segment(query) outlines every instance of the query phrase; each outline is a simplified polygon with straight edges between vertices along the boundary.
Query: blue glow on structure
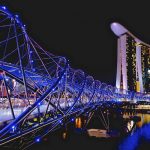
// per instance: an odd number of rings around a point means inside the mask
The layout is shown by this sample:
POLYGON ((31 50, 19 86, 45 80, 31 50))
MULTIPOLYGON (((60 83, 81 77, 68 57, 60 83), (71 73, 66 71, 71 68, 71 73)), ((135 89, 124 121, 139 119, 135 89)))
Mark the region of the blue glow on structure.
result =
POLYGON ((15 20, 18 22, 16 23, 20 23, 19 20, 15 20))
POLYGON ((14 16, 17 18, 20 16, 16 15, 14 16))
POLYGON ((15 129, 15 126, 12 126, 12 129, 15 129))
POLYGON ((37 143, 40 142, 41 139, 40 138, 36 138, 35 140, 37 143))
POLYGON ((14 132, 16 127, 14 126, 12 126, 12 131, 14 132))
POLYGON ((6 10, 7 9, 6 6, 2 6, 2 9, 6 10))
POLYGON ((9 81, 9 79, 7 78, 4 79, 7 81, 9 81))

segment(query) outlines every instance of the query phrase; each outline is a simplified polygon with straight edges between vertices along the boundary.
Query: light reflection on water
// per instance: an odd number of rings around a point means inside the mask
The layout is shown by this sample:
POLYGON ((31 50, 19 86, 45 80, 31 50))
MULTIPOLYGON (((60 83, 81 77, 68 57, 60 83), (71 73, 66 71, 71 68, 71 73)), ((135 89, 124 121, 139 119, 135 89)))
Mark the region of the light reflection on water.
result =
MULTIPOLYGON (((141 117, 141 121, 137 122, 136 125, 137 129, 130 135, 122 141, 122 142, 119 146, 119 150, 136 150, 134 149, 138 148, 139 144, 141 139, 150 140, 150 114, 145 114, 137 113, 136 116, 140 116, 141 117)), ((124 114, 124 117, 135 115, 136 114, 124 114)))
POLYGON ((137 127, 141 127, 145 124, 150 123, 150 114, 143 114, 139 113, 136 115, 141 117, 141 121, 137 122, 136 125, 137 127))

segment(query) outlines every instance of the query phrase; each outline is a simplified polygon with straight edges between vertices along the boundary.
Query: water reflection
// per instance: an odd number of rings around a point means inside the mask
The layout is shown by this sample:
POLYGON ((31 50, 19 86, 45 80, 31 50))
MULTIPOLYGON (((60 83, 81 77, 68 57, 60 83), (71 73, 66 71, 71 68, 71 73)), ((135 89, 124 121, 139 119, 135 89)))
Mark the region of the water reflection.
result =
MULTIPOLYGON (((136 129, 133 133, 123 140, 123 141, 119 146, 119 150, 133 150, 137 149, 141 141, 141 140, 145 139, 143 140, 149 140, 150 142, 150 131, 149 133, 150 129, 150 114, 144 114, 138 113, 135 115, 141 117, 141 120, 140 121, 136 123, 136 129)), ((130 114, 125 113, 127 114, 124 114, 124 117, 126 117, 130 114)))
POLYGON ((136 127, 139 128, 143 126, 145 124, 150 123, 150 114, 134 113, 135 112, 131 113, 126 112, 126 113, 123 114, 123 118, 127 119, 128 118, 135 116, 137 116, 141 118, 141 120, 136 123, 136 127))
POLYGON ((75 119, 75 128, 81 128, 82 126, 82 124, 81 117, 79 117, 75 119))
POLYGON ((145 124, 150 123, 150 114, 142 114, 138 113, 137 116, 141 117, 141 121, 137 122, 136 125, 136 126, 140 128, 141 127, 145 124))
MULTIPOLYGON (((150 131, 149 133, 150 127, 150 114, 145 114, 133 112, 127 113, 129 112, 123 113, 122 111, 121 116, 121 117, 119 120, 116 114, 116 120, 120 121, 122 117, 128 121, 129 122, 124 121, 126 127, 127 124, 128 131, 127 132, 126 130, 127 134, 122 134, 119 136, 117 136, 119 139, 119 141, 121 136, 122 139, 122 135, 125 136, 131 132, 129 131, 133 131, 130 135, 125 138, 124 139, 120 144, 119 146, 115 146, 120 150, 134 150, 139 147, 139 143, 141 142, 141 139, 146 139, 150 140, 150 131), (137 116, 141 118, 142 119, 135 123, 132 119, 131 121, 130 118, 134 118, 132 117, 137 116), (132 130, 133 129, 135 130, 132 130)), ((71 137, 75 136, 75 134, 78 134, 77 131, 80 132, 82 131, 80 130, 76 130, 76 131, 74 134, 74 128, 77 129, 82 129, 84 126, 84 120, 83 116, 75 119, 73 123, 72 121, 72 125, 68 126, 68 130, 66 127, 61 134, 61 136, 64 141, 68 141, 68 139, 70 143, 71 139, 72 138, 68 138, 68 137, 72 136, 71 137)), ((97 119, 93 118, 90 125, 87 127, 94 127, 94 120, 97 121, 98 121, 97 119)), ((114 117, 114 113, 112 116, 111 114, 112 120, 113 121, 109 121, 114 124, 120 124, 117 122, 115 123, 114 117)), ((114 137, 113 139, 111 135, 109 139, 106 140, 111 140, 113 141, 114 137)), ((99 125, 97 126, 101 129, 99 126, 100 124, 96 122, 95 126, 96 125, 99 125)), ((121 132, 123 128, 119 128, 121 129, 117 131, 119 131, 121 132)), ((122 124, 119 125, 122 126, 122 124)), ((96 135, 98 134, 97 132, 96 135)), ((107 146, 107 141, 106 144, 107 146)), ((97 135, 96 137, 98 137, 97 135)), ((102 137, 101 135, 100 137, 102 137)))
POLYGON ((67 136, 67 131, 64 131, 62 134, 62 139, 65 140, 66 140, 67 136))

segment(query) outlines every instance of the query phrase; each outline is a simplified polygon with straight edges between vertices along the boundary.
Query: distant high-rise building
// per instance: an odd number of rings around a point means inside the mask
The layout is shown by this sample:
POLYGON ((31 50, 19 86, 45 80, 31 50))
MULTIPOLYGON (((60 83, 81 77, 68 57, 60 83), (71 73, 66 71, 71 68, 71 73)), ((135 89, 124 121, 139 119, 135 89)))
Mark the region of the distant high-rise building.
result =
POLYGON ((147 44, 140 40, 128 31, 128 30, 118 23, 112 23, 111 26, 112 31, 118 36, 117 55, 117 67, 116 82, 116 86, 117 88, 121 88, 121 87, 126 90, 131 90, 143 93, 150 93, 150 45, 147 44))

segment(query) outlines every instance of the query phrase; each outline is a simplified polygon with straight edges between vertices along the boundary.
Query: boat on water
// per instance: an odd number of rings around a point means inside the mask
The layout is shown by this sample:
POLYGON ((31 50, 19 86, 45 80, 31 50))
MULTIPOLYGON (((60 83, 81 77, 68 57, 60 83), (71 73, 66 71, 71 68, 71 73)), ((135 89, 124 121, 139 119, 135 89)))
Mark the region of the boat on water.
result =
POLYGON ((107 130, 99 129, 88 129, 87 132, 90 137, 103 138, 107 138, 118 137, 119 135, 119 133, 117 132, 112 131, 108 132, 107 130))

